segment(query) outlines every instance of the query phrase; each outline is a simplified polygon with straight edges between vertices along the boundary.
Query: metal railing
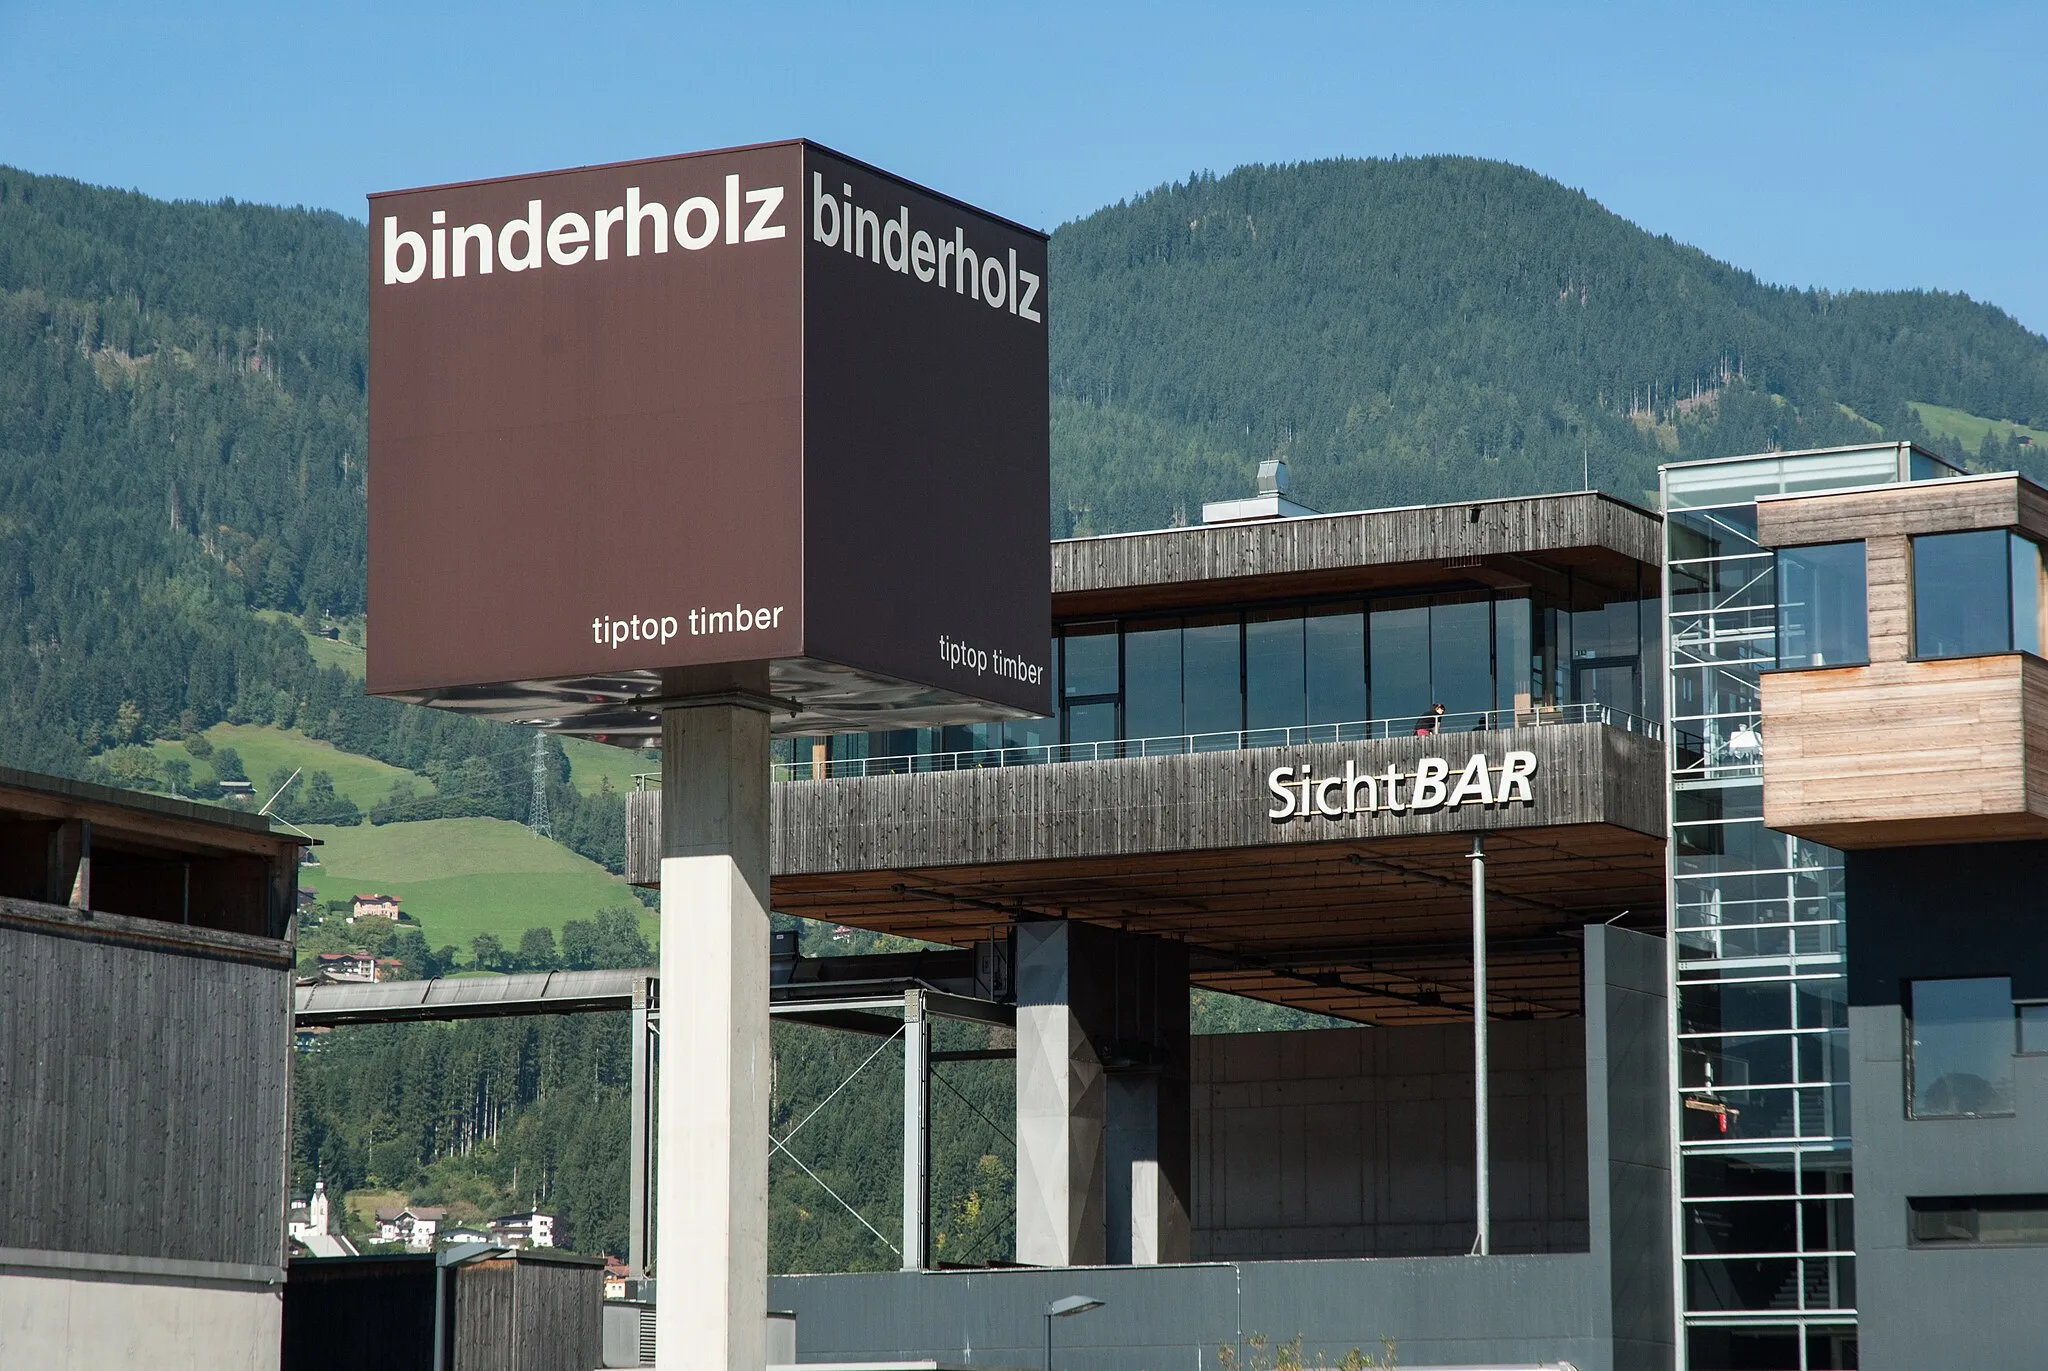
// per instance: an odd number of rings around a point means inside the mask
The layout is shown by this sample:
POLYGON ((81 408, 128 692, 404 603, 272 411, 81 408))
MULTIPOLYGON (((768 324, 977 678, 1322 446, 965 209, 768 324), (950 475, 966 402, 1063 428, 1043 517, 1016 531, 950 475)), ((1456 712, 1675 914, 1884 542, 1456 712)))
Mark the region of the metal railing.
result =
MULTIPOLYGON (((1404 716, 1355 722, 1178 735, 1174 736, 789 762, 773 763, 772 776, 775 781, 834 779, 1215 752, 1405 737, 1425 733, 1456 734, 1565 723, 1598 723, 1654 738, 1663 736, 1660 724, 1597 702, 1445 714, 1431 726, 1429 716, 1404 716)), ((659 772, 635 776, 635 789, 644 790, 660 786, 659 772)))

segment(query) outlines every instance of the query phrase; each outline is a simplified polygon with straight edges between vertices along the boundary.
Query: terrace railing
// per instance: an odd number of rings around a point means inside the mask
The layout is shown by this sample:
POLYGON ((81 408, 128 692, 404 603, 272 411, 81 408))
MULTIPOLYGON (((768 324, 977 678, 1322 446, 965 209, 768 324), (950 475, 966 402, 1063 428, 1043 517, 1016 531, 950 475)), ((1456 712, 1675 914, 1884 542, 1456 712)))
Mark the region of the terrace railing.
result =
MULTIPOLYGON (((1597 702, 1535 707, 1519 710, 1492 710, 1444 714, 1431 729, 1428 716, 1404 716, 1353 722, 1085 742, 783 762, 774 763, 771 776, 777 782, 969 770, 1266 748, 1405 737, 1428 731, 1446 735, 1559 724, 1598 723, 1651 737, 1661 737, 1660 724, 1597 702)), ((659 787, 659 772, 636 775, 636 790, 659 787)))

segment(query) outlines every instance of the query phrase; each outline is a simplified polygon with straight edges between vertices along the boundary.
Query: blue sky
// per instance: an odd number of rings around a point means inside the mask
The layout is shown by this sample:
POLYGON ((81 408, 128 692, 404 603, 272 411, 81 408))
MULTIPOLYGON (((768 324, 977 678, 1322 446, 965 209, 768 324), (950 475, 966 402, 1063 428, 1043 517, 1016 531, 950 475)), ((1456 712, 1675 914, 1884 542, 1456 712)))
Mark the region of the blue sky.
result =
POLYGON ((0 162, 168 196, 315 204, 363 217, 365 191, 806 135, 1029 223, 1050 227, 1192 170, 1331 156, 1450 152, 1505 158, 1583 189, 1620 214, 1779 282, 1837 288, 1926 286, 1967 291, 2048 333, 2048 5, 1365 5, 758 5, 58 3, 0 0, 0 162))

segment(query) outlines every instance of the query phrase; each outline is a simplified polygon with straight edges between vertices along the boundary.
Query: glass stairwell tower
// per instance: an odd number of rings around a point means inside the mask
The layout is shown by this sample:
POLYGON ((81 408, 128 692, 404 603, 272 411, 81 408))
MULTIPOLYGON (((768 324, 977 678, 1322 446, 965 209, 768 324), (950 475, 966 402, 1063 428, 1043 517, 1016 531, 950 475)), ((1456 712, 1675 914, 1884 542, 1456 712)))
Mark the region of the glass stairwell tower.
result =
POLYGON ((1760 719, 1759 678, 1776 664, 1780 591, 1773 552, 1757 545, 1757 498, 1955 474, 1906 444, 1887 445, 1672 464, 1663 469, 1670 830, 1667 901, 1673 995, 1676 1295, 1682 1315, 1681 1364, 1695 1371, 1856 1366, 1856 1300, 1846 1014, 1846 940, 1842 854, 1763 827, 1762 757, 1771 744, 1760 719))

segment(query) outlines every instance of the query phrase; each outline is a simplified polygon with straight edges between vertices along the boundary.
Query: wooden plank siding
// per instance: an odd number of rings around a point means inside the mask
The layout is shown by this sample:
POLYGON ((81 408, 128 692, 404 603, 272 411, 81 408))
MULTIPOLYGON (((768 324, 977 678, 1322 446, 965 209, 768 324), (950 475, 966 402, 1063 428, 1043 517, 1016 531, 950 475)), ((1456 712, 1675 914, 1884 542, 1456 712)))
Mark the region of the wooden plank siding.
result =
POLYGON ((1764 820, 1770 827, 1842 849, 2048 837, 2048 662, 2018 653, 1941 660, 1913 661, 1910 540, 1914 535, 2006 527, 2048 537, 2048 492, 2019 476, 2004 474, 1821 495, 1777 497, 1759 501, 1759 541, 1774 548, 1860 540, 1865 543, 1869 665, 1766 673, 1762 681, 1764 820))
MULTIPOLYGON (((1605 823, 1660 837, 1664 828, 1661 745, 1648 737, 1596 724, 1562 724, 1479 733, 941 772, 790 782, 773 786, 773 873, 795 875, 1237 849, 1605 823), (1443 756, 1455 771, 1473 751, 1485 751, 1496 768, 1509 750, 1528 750, 1538 758, 1530 802, 1273 822, 1266 777, 1277 766, 1308 764, 1317 775, 1342 774, 1347 761, 1377 775, 1392 766, 1409 775, 1423 756, 1443 756)), ((659 795, 629 795, 627 878, 648 885, 659 883, 659 795)))
POLYGON ((1654 515, 1600 493, 1590 492, 1220 525, 1060 541, 1052 544, 1052 587, 1056 617, 1141 610, 1223 599, 1291 595, 1444 579, 1448 571, 1485 583, 1516 575, 1575 572, 1596 585, 1595 604, 1633 591, 1638 569, 1661 565, 1661 521, 1654 515))
POLYGON ((225 1264, 283 1275, 291 1026, 291 946, 282 941, 0 898, 0 1249, 225 1264))

